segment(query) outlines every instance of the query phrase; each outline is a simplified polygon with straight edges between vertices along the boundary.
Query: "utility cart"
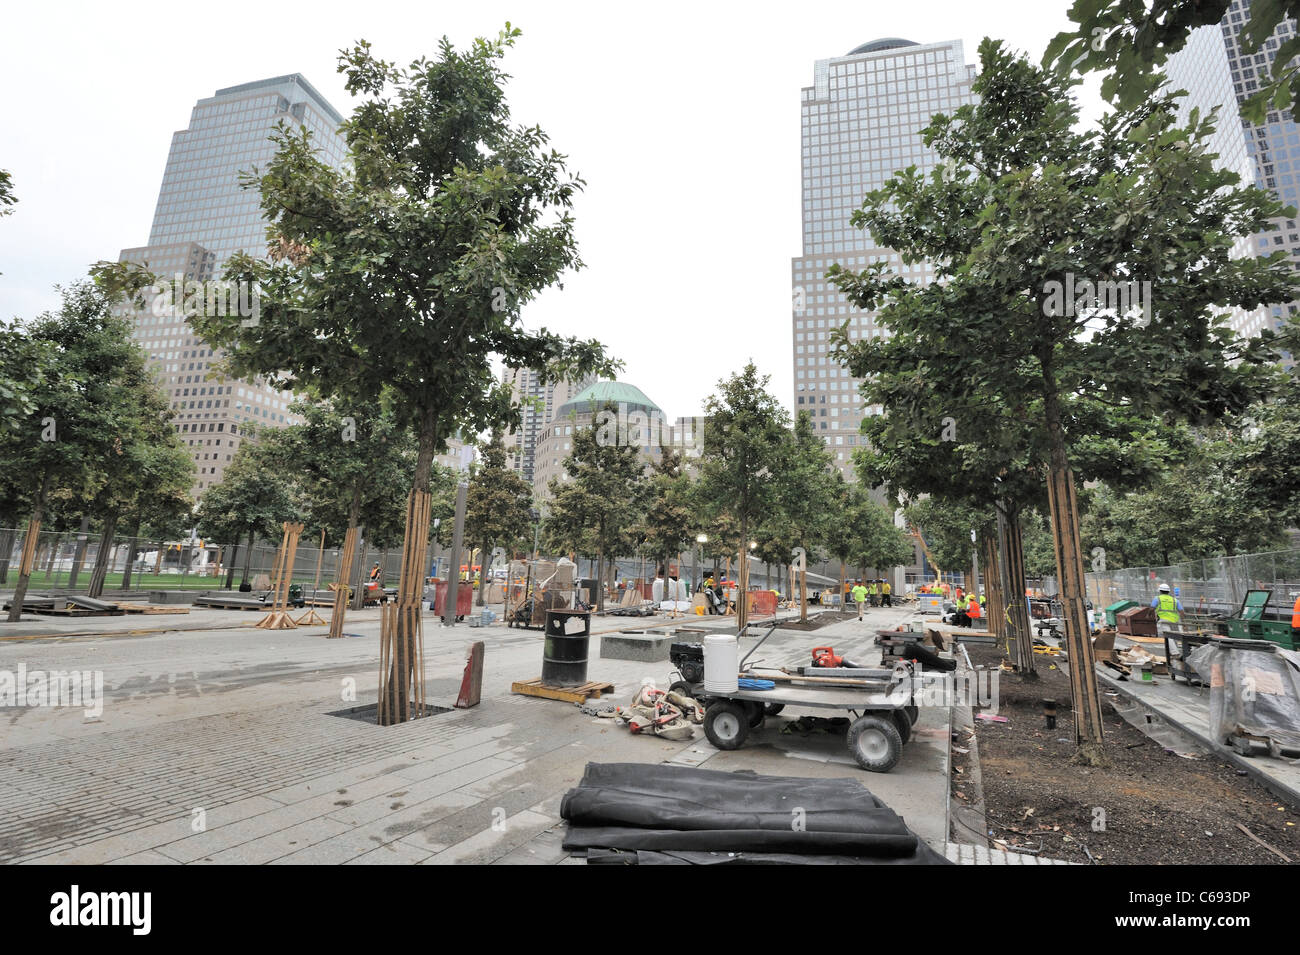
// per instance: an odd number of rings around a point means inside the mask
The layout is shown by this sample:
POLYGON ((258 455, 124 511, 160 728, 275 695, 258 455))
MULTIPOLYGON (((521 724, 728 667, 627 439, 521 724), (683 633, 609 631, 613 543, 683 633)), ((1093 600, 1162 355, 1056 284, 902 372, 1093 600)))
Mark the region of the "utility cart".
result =
POLYGON ((671 657, 682 680, 673 683, 669 690, 687 693, 705 707, 703 727, 708 740, 721 750, 736 750, 744 744, 751 730, 761 727, 766 716, 779 714, 786 706, 845 711, 853 717, 846 736, 849 753, 864 770, 886 773, 895 766, 920 714, 915 701, 915 669, 911 661, 900 661, 891 667, 859 668, 798 668, 812 673, 789 672, 785 669, 745 667, 745 663, 774 630, 774 624, 739 663, 742 679, 774 681, 772 689, 741 688, 722 693, 705 689, 703 681, 702 648, 697 656, 694 644, 674 644, 671 657))

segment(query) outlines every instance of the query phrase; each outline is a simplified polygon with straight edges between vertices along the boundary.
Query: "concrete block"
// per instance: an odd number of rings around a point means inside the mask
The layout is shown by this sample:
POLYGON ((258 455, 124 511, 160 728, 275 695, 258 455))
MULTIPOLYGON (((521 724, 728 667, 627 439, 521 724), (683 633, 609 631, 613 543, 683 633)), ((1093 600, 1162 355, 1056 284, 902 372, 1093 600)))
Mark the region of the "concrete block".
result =
POLYGON ((645 662, 662 662, 669 660, 669 649, 674 640, 674 636, 667 634, 641 633, 619 633, 601 635, 600 657, 604 659, 618 659, 645 662))

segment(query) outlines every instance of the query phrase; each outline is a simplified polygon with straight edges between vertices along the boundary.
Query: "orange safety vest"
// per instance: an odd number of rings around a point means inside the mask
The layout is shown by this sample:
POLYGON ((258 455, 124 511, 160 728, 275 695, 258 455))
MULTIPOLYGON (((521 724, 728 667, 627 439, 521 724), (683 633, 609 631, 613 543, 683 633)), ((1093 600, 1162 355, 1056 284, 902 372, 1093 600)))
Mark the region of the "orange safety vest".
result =
POLYGON ((968 616, 972 618, 978 618, 982 615, 981 608, 978 600, 972 597, 969 601, 967 611, 968 616))
POLYGON ((1293 608, 1292 625, 1293 629, 1300 629, 1300 597, 1299 595, 1293 608))

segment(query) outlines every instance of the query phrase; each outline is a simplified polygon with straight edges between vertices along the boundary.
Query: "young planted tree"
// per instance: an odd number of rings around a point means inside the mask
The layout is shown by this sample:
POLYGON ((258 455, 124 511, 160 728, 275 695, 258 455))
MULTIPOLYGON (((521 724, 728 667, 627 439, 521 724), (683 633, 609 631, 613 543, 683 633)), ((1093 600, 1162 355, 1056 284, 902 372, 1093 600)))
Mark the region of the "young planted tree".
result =
POLYGON ((129 324, 113 312, 121 296, 90 281, 81 281, 64 290, 60 311, 44 315, 30 326, 29 334, 49 356, 49 365, 27 394, 32 410, 19 428, 0 432, 0 455, 6 482, 23 489, 30 516, 24 555, 8 620, 17 621, 29 585, 37 537, 53 494, 80 500, 91 498, 103 481, 103 475, 122 450, 120 435, 134 431, 141 394, 154 386, 140 351, 130 338, 129 324))
MULTIPOLYGON (((822 438, 814 431, 808 411, 797 414, 793 430, 787 434, 775 471, 772 511, 764 522, 765 526, 782 528, 781 537, 785 550, 781 561, 788 563, 796 546, 804 549, 808 563, 817 561, 816 552, 826 541, 834 513, 839 472, 834 468, 832 455, 822 438)), ((801 622, 807 619, 806 575, 799 575, 798 596, 801 622)))
POLYGON ((138 396, 137 415, 119 434, 121 441, 120 451, 110 457, 99 492, 94 499, 92 512, 100 516, 100 539, 87 590, 88 596, 99 597, 104 590, 113 538, 121 522, 131 530, 126 562, 127 586, 140 525, 146 520, 161 522, 190 514, 193 506, 191 494, 196 467, 187 449, 181 445, 174 428, 167 402, 156 386, 141 390, 138 396))
POLYGON ((973 88, 979 102, 933 118, 923 137, 944 161, 928 176, 910 168, 870 195, 853 220, 879 244, 898 250, 905 262, 935 262, 936 282, 923 288, 888 274, 880 263, 858 274, 833 268, 835 282, 858 308, 879 309, 877 321, 924 355, 957 355, 959 364, 930 366, 936 386, 945 367, 960 367, 959 386, 968 396, 987 391, 1036 426, 1031 448, 1042 448, 1066 624, 1079 754, 1086 762, 1101 759, 1102 723, 1082 591, 1083 559, 1077 523, 1072 455, 1103 405, 1142 421, 1210 420, 1248 404, 1269 376, 1258 367, 1276 357, 1266 341, 1236 342, 1216 306, 1252 307, 1294 297, 1289 269, 1274 258, 1230 258, 1233 237, 1262 231, 1282 209, 1256 188, 1237 188, 1237 174, 1216 169, 1206 144, 1214 118, 1193 116, 1187 129, 1178 129, 1172 99, 1153 98, 1131 113, 1108 114, 1096 129, 1078 129, 1071 80, 1045 73, 987 40, 981 46, 982 71, 973 88))
POLYGON ((282 523, 298 515, 300 508, 298 491, 282 458, 258 443, 255 434, 249 434, 236 452, 232 461, 226 468, 221 483, 204 491, 196 513, 198 531, 204 538, 232 541, 232 549, 226 586, 231 585, 234 572, 235 554, 241 542, 246 540, 241 575, 241 588, 248 583, 254 544, 258 537, 279 540, 282 534, 282 523))
POLYGON ((497 545, 510 551, 529 534, 532 526, 532 492, 529 486, 517 472, 507 466, 505 447, 498 433, 484 449, 467 487, 464 532, 467 539, 478 544, 481 549, 481 571, 477 605, 482 607, 489 574, 490 556, 497 545))
POLYGON ((779 470, 789 424, 788 412, 767 389, 770 376, 761 376, 751 361, 741 372, 719 382, 717 391, 707 399, 699 496, 711 514, 727 513, 737 522, 739 559, 737 613, 738 632, 743 632, 748 618, 747 596, 750 535, 776 503, 776 475, 779 470))
MULTIPOLYGON (((575 429, 571 452, 564 462, 568 479, 552 479, 549 486, 551 496, 544 530, 551 545, 566 545, 580 553, 594 554, 597 560, 597 611, 604 612, 605 559, 632 550, 637 540, 636 533, 646 501, 647 487, 644 463, 635 446, 609 433, 607 428, 591 427, 575 429)), ((609 405, 606 410, 616 415, 616 409, 609 405)))
POLYGON ((664 447, 658 460, 653 463, 648 474, 646 494, 647 504, 639 526, 643 552, 651 558, 652 565, 664 567, 665 578, 671 560, 685 548, 693 547, 697 535, 707 529, 700 525, 698 514, 692 506, 692 482, 685 470, 684 455, 670 447, 664 447))
POLYGON ((524 328, 519 310, 567 269, 579 267, 569 207, 583 182, 570 174, 541 129, 511 125, 500 61, 519 33, 508 26, 495 40, 479 39, 463 52, 443 38, 434 58, 420 58, 406 68, 376 58, 364 40, 339 58, 347 89, 362 100, 342 128, 350 151, 350 164, 337 170, 318 159, 306 130, 282 129, 275 137, 278 151, 266 170, 246 183, 260 190, 273 261, 235 255, 228 264, 226 278, 255 283, 260 290, 260 321, 247 325, 237 316, 202 316, 194 324, 209 343, 227 349, 234 376, 271 375, 348 407, 366 406, 386 393, 399 426, 413 429, 418 446, 407 515, 398 603, 401 611, 390 680, 396 722, 409 720, 423 565, 428 537, 430 481, 434 456, 459 428, 471 433, 517 426, 521 414, 495 373, 495 363, 534 369, 548 379, 613 373, 600 345, 524 328))

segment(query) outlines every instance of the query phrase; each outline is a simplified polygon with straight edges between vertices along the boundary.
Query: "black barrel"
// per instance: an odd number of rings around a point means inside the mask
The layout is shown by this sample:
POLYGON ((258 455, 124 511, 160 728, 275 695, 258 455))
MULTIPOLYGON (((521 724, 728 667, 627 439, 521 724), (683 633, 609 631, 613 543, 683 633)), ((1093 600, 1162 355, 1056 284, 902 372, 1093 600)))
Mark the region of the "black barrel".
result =
POLYGON ((590 613, 565 610, 547 610, 545 614, 545 637, 541 680, 543 684, 555 686, 579 686, 587 682, 587 669, 590 628, 590 613), (575 618, 583 620, 583 630, 579 633, 569 634, 565 632, 568 621, 575 618))

